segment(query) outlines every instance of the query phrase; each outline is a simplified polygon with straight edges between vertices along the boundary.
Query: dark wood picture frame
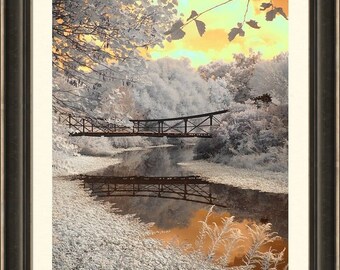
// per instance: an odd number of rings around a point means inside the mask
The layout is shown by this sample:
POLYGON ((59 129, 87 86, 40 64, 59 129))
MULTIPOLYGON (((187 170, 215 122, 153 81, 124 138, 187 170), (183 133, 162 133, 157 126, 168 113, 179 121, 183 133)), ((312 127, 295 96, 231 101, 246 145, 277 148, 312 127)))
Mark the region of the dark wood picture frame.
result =
MULTIPOLYGON (((31 160, 32 147, 31 142, 31 61, 32 57, 31 53, 31 7, 33 0, 1 0, 1 7, 1 180, 1 269, 31 269, 32 244, 31 221, 32 223, 31 206, 32 197, 31 160)), ((338 24, 336 1, 328 0, 310 1, 310 162, 310 269, 335 269, 339 250, 336 239, 336 221, 336 205, 340 203, 336 201, 336 170, 336 144, 336 117, 336 42, 336 24, 338 24)))
POLYGON ((310 259, 310 265, 311 269, 336 269, 336 231, 336 203, 336 193, 340 191, 336 189, 336 131, 336 97, 336 42, 338 37, 336 35, 336 26, 339 22, 339 18, 336 18, 337 10, 336 1, 312 1, 310 7, 310 259))
POLYGON ((30 12, 32 1, 27 0, 13 0, 9 1, 1 1, 1 63, 1 79, 2 85, 1 94, 1 207, 2 218, 1 223, 1 269, 31 269, 31 263, 31 158, 31 74, 31 12, 30 12))

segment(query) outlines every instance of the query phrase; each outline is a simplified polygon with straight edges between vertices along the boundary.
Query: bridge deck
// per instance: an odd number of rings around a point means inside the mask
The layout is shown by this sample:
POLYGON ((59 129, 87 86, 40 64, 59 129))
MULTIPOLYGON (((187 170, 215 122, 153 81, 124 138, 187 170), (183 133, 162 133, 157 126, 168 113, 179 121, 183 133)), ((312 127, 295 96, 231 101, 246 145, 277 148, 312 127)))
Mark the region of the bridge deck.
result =
POLYGON ((82 180, 87 183, 99 183, 122 184, 210 184, 210 182, 204 180, 199 176, 191 175, 193 176, 179 176, 159 177, 137 176, 128 176, 124 177, 112 176, 78 175, 73 177, 76 179, 82 180))
POLYGON ((146 137, 170 137, 174 138, 179 137, 185 138, 192 137, 211 138, 213 134, 207 133, 173 133, 165 132, 161 133, 155 132, 75 132, 68 135, 73 136, 78 136, 99 137, 133 137, 137 136, 146 137))

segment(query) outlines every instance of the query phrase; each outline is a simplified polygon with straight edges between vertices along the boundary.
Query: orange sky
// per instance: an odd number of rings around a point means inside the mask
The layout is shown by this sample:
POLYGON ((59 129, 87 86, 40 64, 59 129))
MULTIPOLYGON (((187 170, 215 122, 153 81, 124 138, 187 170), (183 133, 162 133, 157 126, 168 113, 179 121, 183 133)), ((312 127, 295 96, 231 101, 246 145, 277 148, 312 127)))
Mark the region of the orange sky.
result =
MULTIPOLYGON (((247 0, 233 0, 232 2, 206 13, 198 19, 206 23, 206 32, 201 38, 196 29, 195 23, 191 23, 183 29, 186 33, 185 37, 181 40, 177 40, 170 42, 164 42, 164 48, 156 47, 149 51, 150 55, 153 60, 164 57, 179 58, 186 57, 190 59, 194 67, 208 63, 214 60, 220 60, 231 61, 234 53, 243 53, 248 54, 250 49, 261 52, 264 59, 269 59, 278 54, 288 50, 288 21, 281 16, 277 16, 271 23, 265 20, 265 12, 259 10, 261 3, 270 1, 262 0, 251 0, 246 21, 253 19, 257 21, 261 29, 252 29, 248 25, 244 26, 245 36, 241 37, 237 36, 233 41, 228 42, 228 34, 231 28, 235 27, 237 23, 243 21, 243 15, 245 11, 247 0)), ((184 14, 184 21, 190 16, 191 10, 195 10, 199 13, 207 9, 224 2, 224 0, 212 0, 208 1, 198 0, 178 0, 178 12, 184 14)), ((282 7, 288 17, 288 0, 274 0, 273 5, 282 7)))

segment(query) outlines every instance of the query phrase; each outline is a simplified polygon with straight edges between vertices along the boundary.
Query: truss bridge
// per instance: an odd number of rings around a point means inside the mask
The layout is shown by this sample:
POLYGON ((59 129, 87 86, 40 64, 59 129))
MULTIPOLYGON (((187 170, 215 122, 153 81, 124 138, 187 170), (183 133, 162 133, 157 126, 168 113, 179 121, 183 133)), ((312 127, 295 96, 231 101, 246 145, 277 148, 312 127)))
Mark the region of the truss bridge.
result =
POLYGON ((204 180, 198 176, 184 176, 162 177, 130 176, 126 177, 106 176, 77 175, 72 179, 82 180, 84 189, 90 191, 90 196, 107 197, 153 197, 188 201, 225 207, 216 203, 216 198, 211 192, 212 184, 204 180))
POLYGON ((218 117, 223 114, 228 112, 228 110, 223 110, 202 114, 170 118, 152 119, 137 119, 129 120, 131 125, 120 125, 111 123, 106 120, 101 118, 81 117, 70 114, 59 114, 59 121, 67 125, 70 129, 70 136, 117 137, 135 136, 154 137, 192 137, 211 138, 213 129, 217 128, 220 125, 221 121, 218 117))

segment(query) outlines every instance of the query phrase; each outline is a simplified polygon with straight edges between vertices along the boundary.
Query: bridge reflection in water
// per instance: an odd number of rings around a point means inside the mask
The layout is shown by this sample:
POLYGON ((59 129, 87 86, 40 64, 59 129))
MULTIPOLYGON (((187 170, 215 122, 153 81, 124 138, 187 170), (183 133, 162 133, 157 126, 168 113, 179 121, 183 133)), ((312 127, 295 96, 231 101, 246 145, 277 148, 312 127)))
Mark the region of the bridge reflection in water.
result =
POLYGON ((74 179, 83 180, 83 187, 91 192, 90 196, 107 197, 154 197, 170 199, 181 200, 219 206, 222 207, 227 207, 217 203, 216 198, 212 193, 212 184, 204 180, 198 176, 184 176, 162 177, 130 176, 126 177, 79 175, 74 177, 74 179))

